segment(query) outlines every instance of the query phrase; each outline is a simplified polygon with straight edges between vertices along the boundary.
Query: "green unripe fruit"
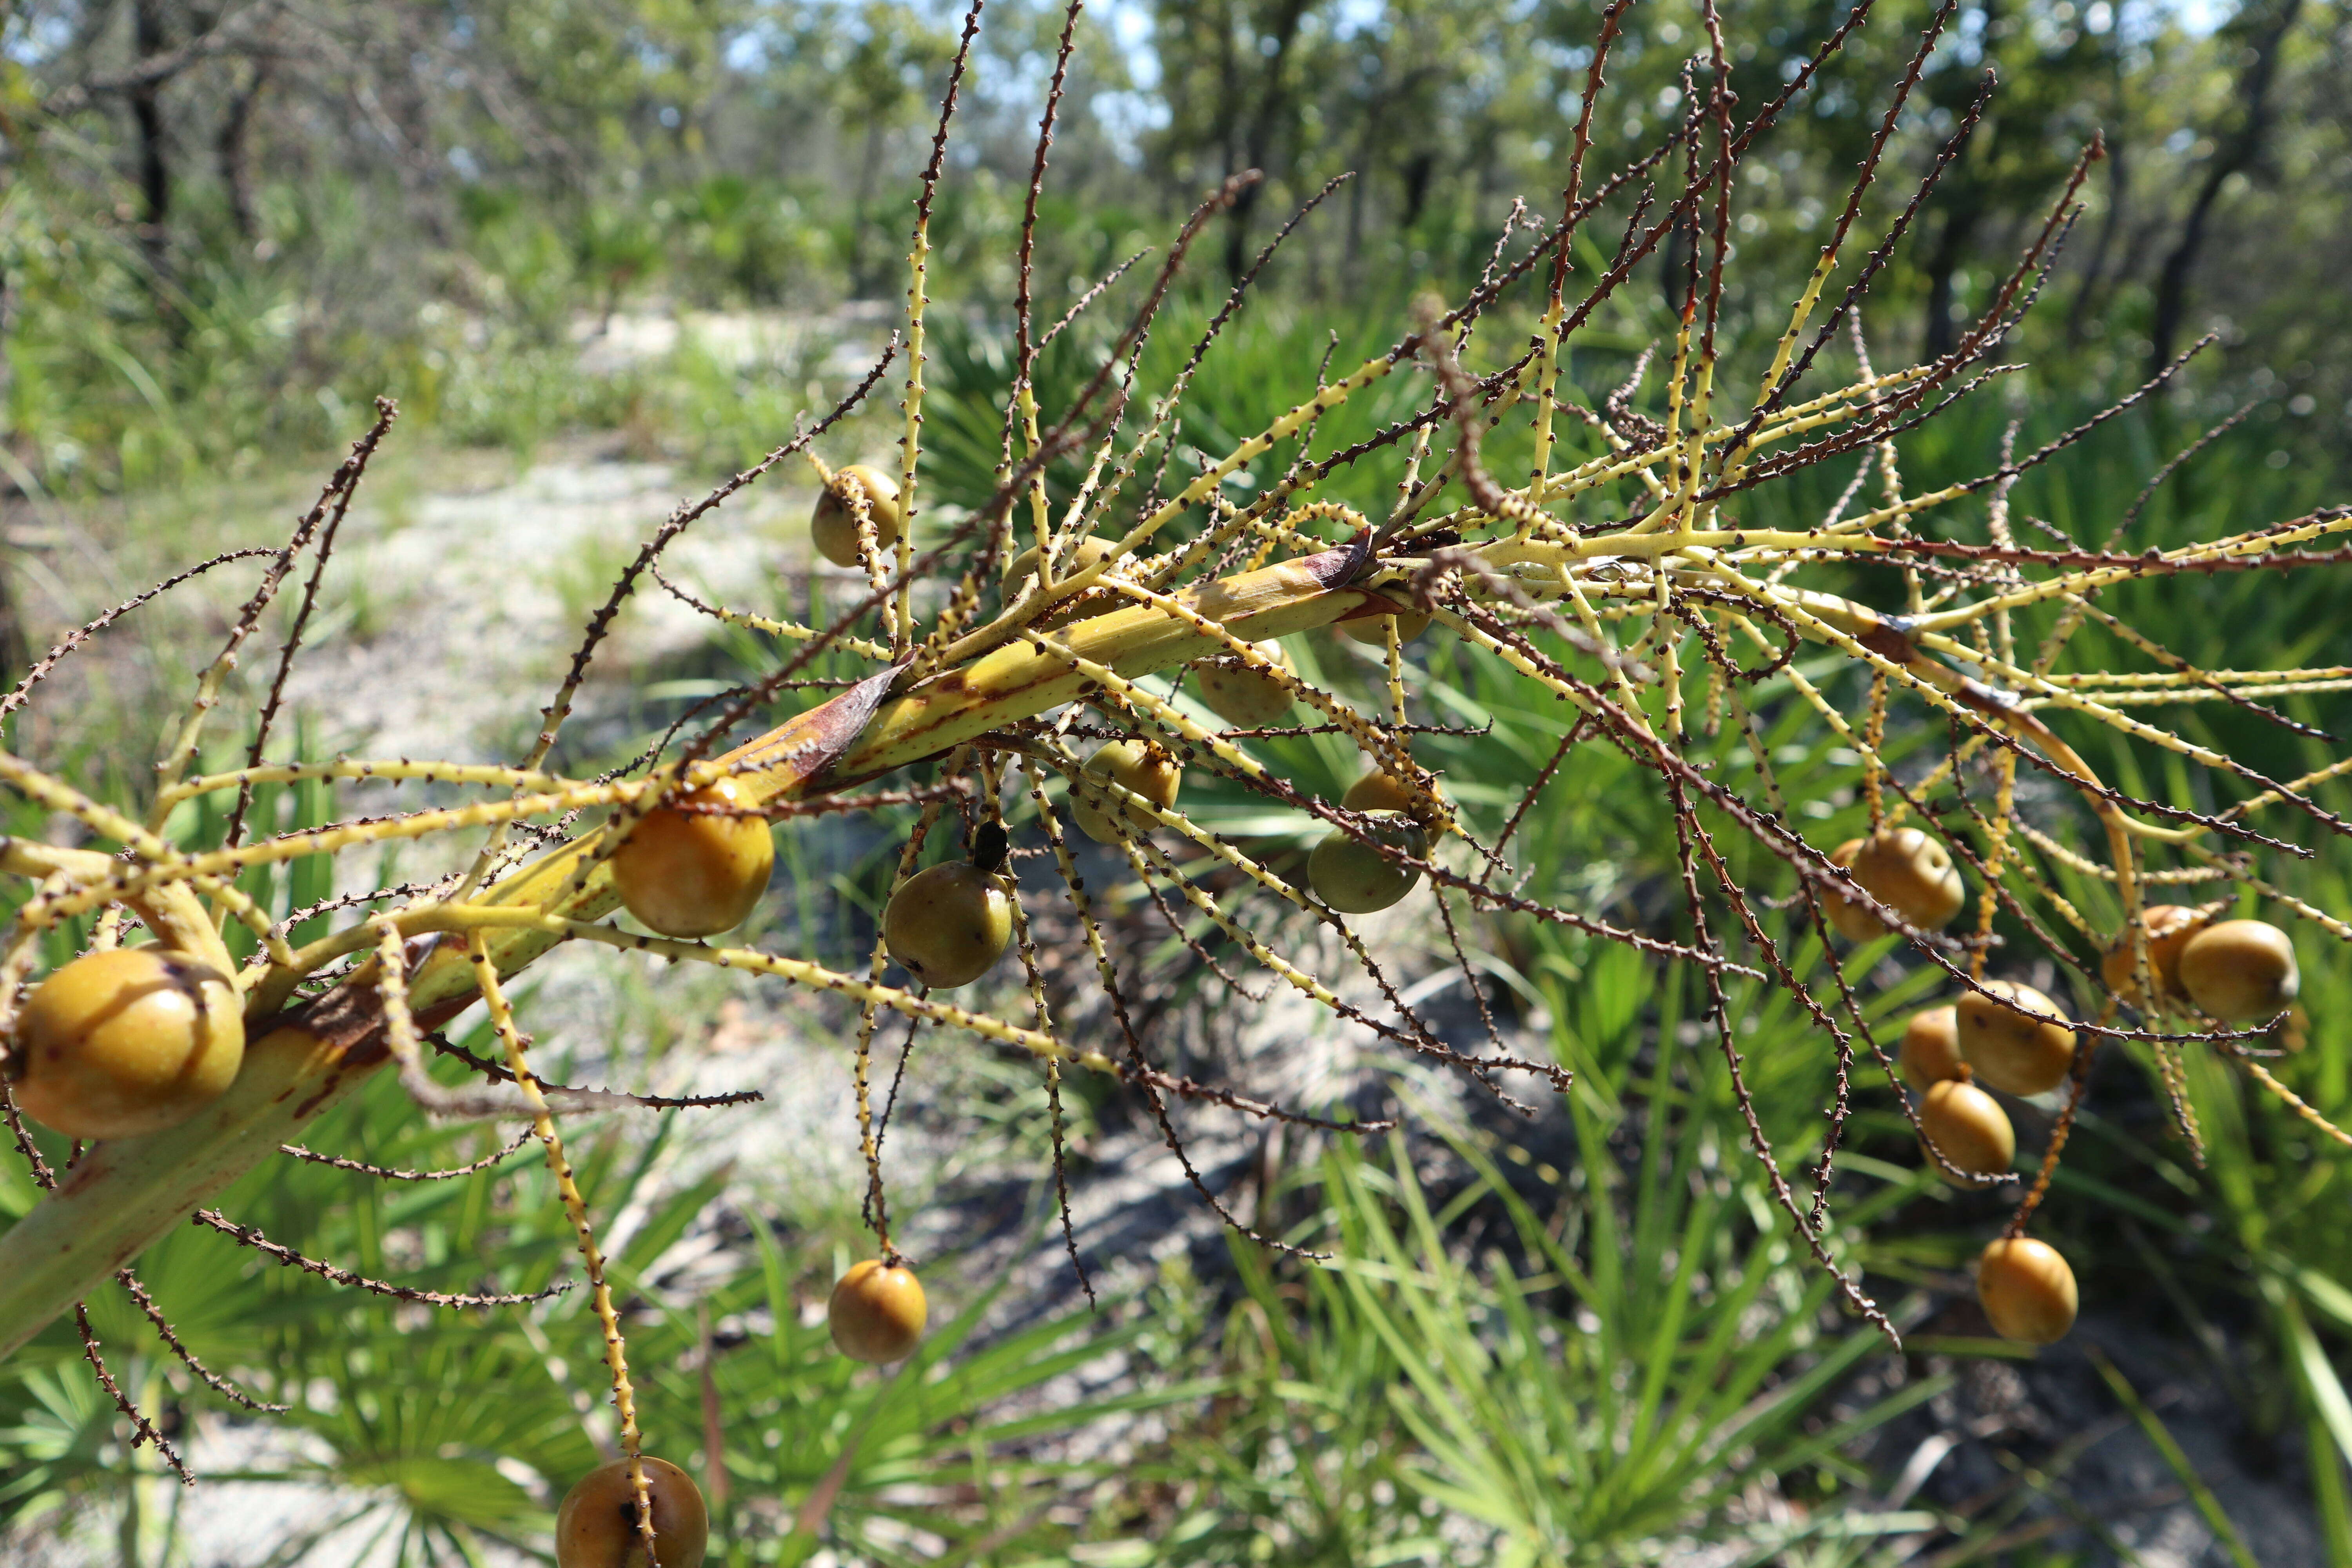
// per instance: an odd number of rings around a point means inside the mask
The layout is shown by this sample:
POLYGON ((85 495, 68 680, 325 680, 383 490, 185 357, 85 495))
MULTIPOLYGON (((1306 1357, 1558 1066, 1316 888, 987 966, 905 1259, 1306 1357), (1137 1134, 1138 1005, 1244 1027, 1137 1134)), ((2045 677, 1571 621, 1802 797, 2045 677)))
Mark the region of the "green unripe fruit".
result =
POLYGON ((723 779, 680 797, 676 805, 658 806, 637 822, 611 858, 615 889, 630 913, 653 931, 677 939, 699 939, 732 930, 749 917, 768 885, 773 864, 773 839, 768 822, 761 816, 727 814, 750 805, 750 795, 733 779, 723 779))
POLYGON ((2181 948, 2179 962, 2179 982, 2200 1009, 2224 1022, 2249 1023, 2265 1020, 2279 1013, 2299 992, 2299 974, 2291 941, 2281 929, 2260 921, 2235 920, 2216 923, 2195 933, 2181 948))
MULTIPOLYGON (((2003 1109, 1990 1095, 1965 1081, 1940 1081, 1928 1088, 1918 1107, 1920 1127, 1943 1159, 1958 1171, 1982 1177, 2008 1173, 2014 1161, 2016 1146, 2015 1131, 2003 1109)), ((1963 1184, 1931 1158, 1930 1165, 1947 1184, 1965 1187, 1963 1184)))
POLYGON ((2070 1267, 2055 1249, 2032 1237, 1999 1238, 1985 1248, 1979 1264, 1978 1290, 1980 1302, 1995 1331, 2006 1339, 2033 1344, 2051 1344, 2064 1337, 2075 1320, 2079 1303, 2077 1286, 2070 1267))
POLYGON ((819 553, 837 566, 859 565, 859 543, 856 518, 845 498, 845 480, 854 479, 863 490, 878 552, 896 546, 902 524, 901 497, 896 481, 873 466, 859 464, 839 469, 816 503, 811 521, 812 540, 819 553))
MULTIPOLYGON (((1171 754, 1150 742, 1132 740, 1105 743, 1090 757, 1085 771, 1129 789, 1162 808, 1172 807, 1181 786, 1182 770, 1171 754)), ((1097 843, 1112 844, 1120 837, 1111 816, 1103 806, 1087 798, 1084 785, 1073 790, 1073 816, 1081 832, 1097 843)), ((1131 803, 1121 803, 1120 812, 1132 833, 1146 834, 1160 825, 1154 818, 1131 803)))
POLYGON ((955 988, 977 979, 999 961, 1010 942, 1013 929, 1012 902, 1002 879, 966 861, 935 865, 908 879, 892 896, 884 912, 883 933, 891 956, 923 984, 934 989, 955 988))
POLYGON ((242 1065, 246 1041, 240 1001, 229 979, 206 963, 179 952, 148 945, 92 952, 72 960, 40 984, 25 1002, 16 1027, 13 1092, 22 1111, 58 1132, 87 1140, 128 1138, 156 1132, 184 1121, 227 1089, 242 1065))
POLYGON ((2063 1016, 2054 1002, 2033 988, 2009 980, 1985 981, 1984 992, 1969 991, 1956 1005, 1959 1048, 1974 1075, 1994 1089, 2022 1097, 2045 1092, 2063 1081, 2074 1061, 2077 1037, 2071 1028, 2027 1014, 2055 1019, 2063 1016))
MULTIPOLYGON (((1391 907, 1404 898, 1420 880, 1420 871, 1390 860, 1346 831, 1336 828, 1315 847, 1308 861, 1308 880, 1315 893, 1334 910, 1349 914, 1370 913, 1391 907)), ((1377 811, 1367 814, 1375 820, 1371 837, 1416 858, 1425 858, 1429 850, 1426 829, 1401 811, 1377 811)))
POLYGON ((843 1355, 877 1365, 904 1359, 919 1345, 927 1324, 928 1306, 923 1289, 912 1269, 870 1258, 854 1265, 835 1285, 828 1303, 828 1326, 835 1343, 843 1355))
POLYGON ((1343 637, 1383 649, 1387 641, 1387 624, 1393 619, 1400 643, 1416 638, 1432 624, 1433 616, 1427 612, 1399 605, 1389 611, 1357 616, 1337 623, 1343 637))
MULTIPOLYGON (((557 1568, 646 1568, 648 1560, 639 1520, 637 1497, 625 1458, 601 1465, 576 1483, 560 1504, 555 1531, 557 1568)), ((666 1461, 645 1456, 639 1459, 651 1508, 656 1552, 661 1568, 699 1568, 707 1553, 709 1527, 706 1505, 698 1488, 686 1471, 666 1461)))
MULTIPOLYGON (((1206 661, 1194 666, 1199 691, 1204 704, 1234 728, 1256 729, 1271 726, 1290 716, 1297 700, 1294 689, 1273 674, 1250 665, 1206 661)), ((1292 661, 1278 643, 1257 644, 1257 647, 1284 673, 1292 672, 1292 661)))

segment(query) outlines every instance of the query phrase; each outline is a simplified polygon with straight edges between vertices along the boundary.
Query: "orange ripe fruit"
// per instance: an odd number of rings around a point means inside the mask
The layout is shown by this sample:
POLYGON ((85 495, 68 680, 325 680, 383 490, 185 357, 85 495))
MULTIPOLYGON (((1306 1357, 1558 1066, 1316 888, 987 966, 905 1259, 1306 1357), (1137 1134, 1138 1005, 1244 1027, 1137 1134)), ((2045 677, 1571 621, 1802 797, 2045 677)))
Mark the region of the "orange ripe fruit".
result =
MULTIPOLYGON (((1986 1177, 2009 1172, 2015 1159, 2016 1142, 2013 1127, 2000 1104, 1990 1095, 1968 1082, 1943 1081, 1933 1084, 1925 1093, 1918 1108, 1920 1126, 1945 1161, 1959 1171, 1986 1177)), ((1960 1182, 1930 1157, 1929 1165, 1946 1184, 1962 1188, 1972 1184, 1960 1182)))
POLYGON ((2284 931, 2264 921, 2234 919, 2210 925, 2192 935, 2181 948, 2179 962, 2179 982, 2200 1010, 2227 1022, 2248 1023, 2268 1019, 2284 1008, 2299 991, 2299 974, 2291 942, 2284 931))
POLYGON ((1995 1331, 2006 1339, 2034 1344, 2052 1344, 2070 1331, 2079 1306, 2077 1283, 2063 1257, 2047 1244, 2030 1237, 1996 1239, 1983 1250, 1978 1268, 1978 1298, 1995 1331))
MULTIPOLYGON (((557 1568, 646 1568, 648 1561, 639 1519, 637 1496, 625 1458, 598 1466, 572 1487, 560 1504, 555 1531, 557 1568)), ((647 1457, 639 1458, 653 1518, 655 1552, 662 1568, 699 1568, 707 1552, 709 1527, 706 1505, 698 1486, 685 1471, 667 1461, 647 1457)))
POLYGON ((145 945, 90 952, 70 961, 37 986, 24 1005, 16 1025, 14 1094, 23 1112, 61 1134, 91 1140, 135 1137, 162 1131, 184 1121, 227 1089, 242 1065, 246 1042, 241 1004, 232 982, 211 966, 179 952, 145 945))
POLYGON ((912 1269, 869 1258, 854 1265, 835 1286, 828 1305, 828 1322, 832 1339, 841 1353, 859 1361, 878 1364, 900 1360, 913 1352, 923 1335, 929 1312, 922 1287, 912 1269))
MULTIPOLYGON (((2207 921, 2194 907, 2165 904, 2146 907, 2137 921, 2146 933, 2148 962, 2158 998, 2178 999, 2182 994, 2179 971, 2180 953, 2189 940, 2206 928, 2207 921)), ((2133 946, 2128 930, 2101 957, 2101 977, 2109 989, 2136 1005, 2141 1005, 2136 981, 2133 946)))
POLYGON ((2005 980, 1986 981, 1984 994, 1972 990, 1963 994, 1956 1005, 1960 1052, 1975 1076, 1994 1089, 2024 1097, 2052 1089, 2065 1079, 2076 1051, 2076 1033, 2061 1024, 2026 1016, 2030 1013, 2053 1018, 2064 1016, 2055 1002, 2031 987, 2005 980))
POLYGON ((1898 1050, 1897 1065, 1906 1082, 1923 1094, 1938 1082, 1965 1079, 1968 1072, 1959 1050, 1956 1007, 1947 1005, 1921 1010, 1906 1025, 1898 1050))
POLYGON ((863 489, 878 552, 895 547, 902 526, 902 507, 898 482, 875 467, 859 464, 840 469, 815 504, 811 521, 812 540, 818 552, 835 565, 853 566, 859 564, 859 544, 855 516, 845 497, 845 479, 854 479, 863 489))
MULTIPOLYGON (((773 842, 768 821, 758 816, 735 816, 661 805, 637 822, 611 858, 616 889, 629 912, 653 931, 673 938, 696 939, 731 930, 748 918, 767 886, 773 864, 773 842)), ((677 805, 716 807, 750 806, 750 794, 730 777, 682 796, 677 805)))

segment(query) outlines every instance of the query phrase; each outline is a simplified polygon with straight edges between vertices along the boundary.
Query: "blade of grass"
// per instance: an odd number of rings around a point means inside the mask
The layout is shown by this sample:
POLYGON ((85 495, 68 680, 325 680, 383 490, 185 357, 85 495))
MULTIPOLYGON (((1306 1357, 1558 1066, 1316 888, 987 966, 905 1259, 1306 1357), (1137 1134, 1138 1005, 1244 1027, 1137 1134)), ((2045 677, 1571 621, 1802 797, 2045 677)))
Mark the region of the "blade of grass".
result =
POLYGON ((2242 1537, 2165 1426, 2104 1351, 2093 1346, 2088 1354, 2105 1382, 2181 1483, 2206 1521, 2239 1568, 2258 1568, 2242 1537))

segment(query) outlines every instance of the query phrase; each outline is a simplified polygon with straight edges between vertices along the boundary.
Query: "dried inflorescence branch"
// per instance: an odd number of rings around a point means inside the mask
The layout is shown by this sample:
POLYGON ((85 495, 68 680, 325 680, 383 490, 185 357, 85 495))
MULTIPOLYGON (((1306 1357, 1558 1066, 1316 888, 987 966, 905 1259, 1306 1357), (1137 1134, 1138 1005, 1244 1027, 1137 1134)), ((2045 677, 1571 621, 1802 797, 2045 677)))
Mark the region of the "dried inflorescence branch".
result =
MULTIPOLYGON (((1594 110, 1627 0, 1602 15, 1555 222, 1514 205, 1475 286, 1353 369, 1329 354, 1296 405, 1221 454, 1195 452, 1184 419, 1216 342, 1327 185, 1283 226, 1152 396, 1144 353, 1196 236, 1256 177, 1236 174, 1201 204, 1063 406, 1048 408, 1037 385, 1038 350, 1113 292, 1108 277, 1040 335, 1031 274, 1040 195, 1075 32, 1066 26, 1039 129, 1019 253, 1001 459, 960 521, 930 524, 919 504, 929 216, 981 8, 973 5, 921 180, 904 333, 842 403, 759 463, 671 515, 644 545, 590 621, 529 754, 514 768, 408 759, 264 760, 289 669, 325 579, 328 546, 391 419, 389 405, 282 548, 200 684, 143 826, 42 771, 0 754, 0 779, 121 850, 0 844, 0 868, 35 879, 0 961, 9 1068, 37 1085, 49 1068, 29 1047, 58 996, 29 981, 42 937, 69 921, 142 919, 159 951, 214 967, 253 1043, 219 1098, 83 1154, 68 1187, 0 1239, 1 1352, 71 1306, 122 1259, 189 1213, 262 1252, 341 1283, 472 1307, 537 1297, 438 1296, 360 1279, 199 1206, 268 1150, 394 1180, 464 1177, 518 1146, 450 1172, 404 1172, 319 1154, 291 1134, 389 1061, 424 1110, 520 1119, 542 1141, 586 1264, 646 1531, 651 1461, 640 1461, 620 1324, 557 1116, 594 1110, 738 1105, 543 1084, 503 982, 562 942, 583 941, 828 993, 856 1006, 849 1053, 877 1257, 836 1292, 835 1333, 872 1360, 911 1349, 923 1313, 892 1234, 883 1155, 890 1110, 924 1023, 1035 1060, 1046 1094, 1065 1246, 1084 1281, 1070 1214, 1063 1079, 1075 1069, 1114 1079, 1140 1098, 1188 1181, 1221 1220, 1255 1237, 1198 1169, 1178 1101, 1344 1134, 1389 1124, 1329 1108, 1288 1107, 1171 1067, 1148 966, 1087 879, 1100 867, 1138 889, 1193 963, 1252 1002, 1279 990, 1511 1107, 1569 1087, 1566 1069, 1513 1048, 1483 983, 1468 916, 1531 919, 1696 972, 1754 1159, 1787 1222, 1848 1302, 1892 1337, 1834 1215, 1861 1054, 1923 1091, 1897 1100, 1948 1180, 1979 1188, 2023 1188, 2005 1239, 1985 1256, 1982 1298, 1998 1328, 2045 1339, 2071 1321, 2073 1280, 2024 1236, 2088 1091, 2092 1052, 2104 1040, 2145 1047, 2194 1146, 2183 1053, 2206 1048, 2332 1137, 2347 1140, 2264 1065, 2293 990, 2294 952, 2284 932, 2217 918, 2237 898, 2260 899, 2328 942, 2352 928, 2278 885, 2305 847, 2250 821, 2296 813, 2309 832, 2345 833, 2313 792, 2352 773, 2352 757, 2280 780, 2138 715, 2167 703, 2226 702, 2312 740, 2288 699, 2352 688, 2352 669, 2206 670, 2095 602, 2105 590, 2191 572, 2304 572, 2352 561, 2352 510, 2327 509, 2232 535, 2137 555, 2116 548, 2145 497, 2102 545, 2020 543, 2010 499, 2020 475, 2057 460, 2180 368, 2021 456, 1932 489, 1906 484, 1896 442, 2010 368, 1995 360, 2042 282, 2077 214, 2093 145, 1983 311, 1931 363, 1873 366, 1860 306, 1939 179, 1973 135, 1989 80, 1857 263, 1866 201, 1897 122, 1954 9, 1930 18, 1883 115, 1818 262, 1742 398, 1721 329, 1739 163, 1871 12, 1856 5, 1785 88, 1744 123, 1735 117, 1720 18, 1685 70, 1685 112, 1625 167, 1588 180, 1594 110), (560 734, 610 626, 647 576, 683 604, 775 641, 775 667, 691 709, 645 755, 593 779, 551 766, 560 734), (688 527, 794 454, 817 470, 845 600, 829 625, 796 622, 716 604, 663 574, 658 557, 688 527), (1536 800, 1590 748, 1608 748, 1649 779, 1674 826, 1679 915, 1648 921, 1570 906, 1522 843, 1536 800), (770 875, 771 824, 814 815, 909 811, 881 926, 860 971, 766 945, 726 945, 770 875), (1506 813, 1464 805, 1426 761, 1429 738, 1484 732, 1429 700, 1437 647, 1567 710, 1557 742, 1506 813), (1727 977, 1787 991, 1833 1056, 1835 1087, 1802 1184, 1786 1171, 1749 1091, 1727 977), (1575 338, 1672 234, 1688 238, 1677 320, 1656 353, 1589 409, 1563 383, 1575 338), (307 857, 475 834, 462 876, 343 895, 273 922, 238 884, 307 857), (255 720, 246 767, 186 776, 237 647, 306 549, 314 554, 294 617, 255 720), (1767 736, 1784 715, 1832 736, 1857 757, 1868 834, 1812 845, 1791 819, 1767 736), (1447 1039, 1381 952, 1391 932, 1361 918, 1412 897, 1434 898, 1444 953, 1475 1003, 1482 1044, 1447 1039), (335 778, 439 789, 435 803, 240 842, 247 805, 260 784, 335 778), (1815 961, 1836 942, 1895 938, 1958 998, 1915 1021, 1895 1052, 1839 963, 1815 961), (2038 1172, 2025 1184, 1971 1152, 1955 1108, 2003 1119, 1979 1087, 2065 1095, 2038 1172), (906 356, 897 474, 824 465, 813 450, 906 356), (2193 810, 2106 781, 2066 736, 2099 734, 2171 755, 2226 804, 2193 810), (1367 773, 1340 800, 1284 775, 1270 742, 1344 740, 1367 773), (1297 831, 1279 842, 1223 832, 1178 805, 1181 791, 1254 798, 1297 831), (1319 454, 1326 419, 1423 373, 1421 406, 1319 454), (2041 955, 2106 1000, 2094 1020, 2001 974, 2041 955), (234 791, 233 828, 218 845, 168 843, 173 806, 234 791), (1787 479, 1830 462, 1857 465, 1830 508, 1809 524, 1786 517, 1787 479), (2102 853, 2069 844, 2065 809, 2021 798, 2020 765, 2062 785, 2098 828, 2102 853), (434 1031, 478 997, 488 1001, 506 1061, 468 1054, 434 1031), (1837 591, 1856 563, 1895 568, 1898 613, 1837 591), (1608 264, 1575 294, 1571 250, 1588 225, 1609 222, 1608 264), (1866 689, 1858 721, 1800 650, 1827 651, 1866 689), (789 692, 843 688, 764 734, 736 732, 789 692), (1940 729, 1949 743, 1926 771, 1896 772, 1894 743, 1940 729), (1496 346, 1497 308, 1532 293, 1532 338, 1496 346), (874 1048, 888 1015, 907 1021, 878 1110, 874 1048), (1276 639, 1335 627, 1311 680, 1276 639), (486 1081, 451 1090, 427 1075, 425 1047, 457 1058, 486 1081), (2105 635, 2152 670, 2101 668, 2074 639, 2105 635), (216 933, 225 918, 254 930, 260 951, 241 969, 216 933), (176 1190, 123 1200, 140 1174, 177 1162, 176 1190), (2085 910, 2058 890, 2086 876, 2117 912, 2085 910), (2149 908, 2148 888, 2194 885, 2206 903, 2149 908), (1812 383, 1844 330, 1853 377, 1812 383), (366 911, 297 947, 297 920, 366 911), (1930 1068, 1910 1034, 1945 1030, 1954 1042, 1930 1068), (1718 766, 1717 736, 1742 743, 1744 770, 1718 766)), ((67 639, 8 700, 121 610, 67 639)))

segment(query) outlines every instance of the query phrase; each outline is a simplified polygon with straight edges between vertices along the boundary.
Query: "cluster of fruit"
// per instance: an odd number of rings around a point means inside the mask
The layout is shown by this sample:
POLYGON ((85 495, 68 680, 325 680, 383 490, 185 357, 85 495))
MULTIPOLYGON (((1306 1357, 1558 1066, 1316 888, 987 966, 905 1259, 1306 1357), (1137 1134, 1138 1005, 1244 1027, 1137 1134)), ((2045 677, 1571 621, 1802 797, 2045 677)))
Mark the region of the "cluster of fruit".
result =
MULTIPOLYGON (((2007 1180, 2014 1164, 2018 1141, 2010 1116, 1987 1088, 2021 1098, 2048 1094, 2087 1065, 2075 1031, 2056 1002, 2031 985, 1980 975, 1957 1003, 1927 1008, 1908 1020, 1897 1053, 1901 1076, 1916 1094, 1916 1117, 1929 1160, 1948 1184, 1968 1187, 2007 1180)), ((2101 976, 2112 994, 2149 1013, 2186 1005, 2225 1026, 2263 1022, 2276 1017, 2295 998, 2300 978, 2287 933, 2265 921, 2213 919, 2214 909, 2156 904, 2101 957, 2101 976)), ((1919 932, 1939 931, 1958 915, 1967 898, 1961 877, 1944 847, 1916 828, 1885 827, 1841 845, 1828 857, 1875 900, 1919 932)), ((2037 1343, 2053 1342, 2071 1329, 2079 1303, 2073 1270, 2056 1249, 2013 1228, 1985 1249, 1979 1261, 1978 1289, 1987 1318, 2004 1337, 2037 1343)), ((1860 902, 1832 891, 1824 900, 1824 914, 1838 933, 1857 943, 1886 934, 1892 928, 1860 902)))

